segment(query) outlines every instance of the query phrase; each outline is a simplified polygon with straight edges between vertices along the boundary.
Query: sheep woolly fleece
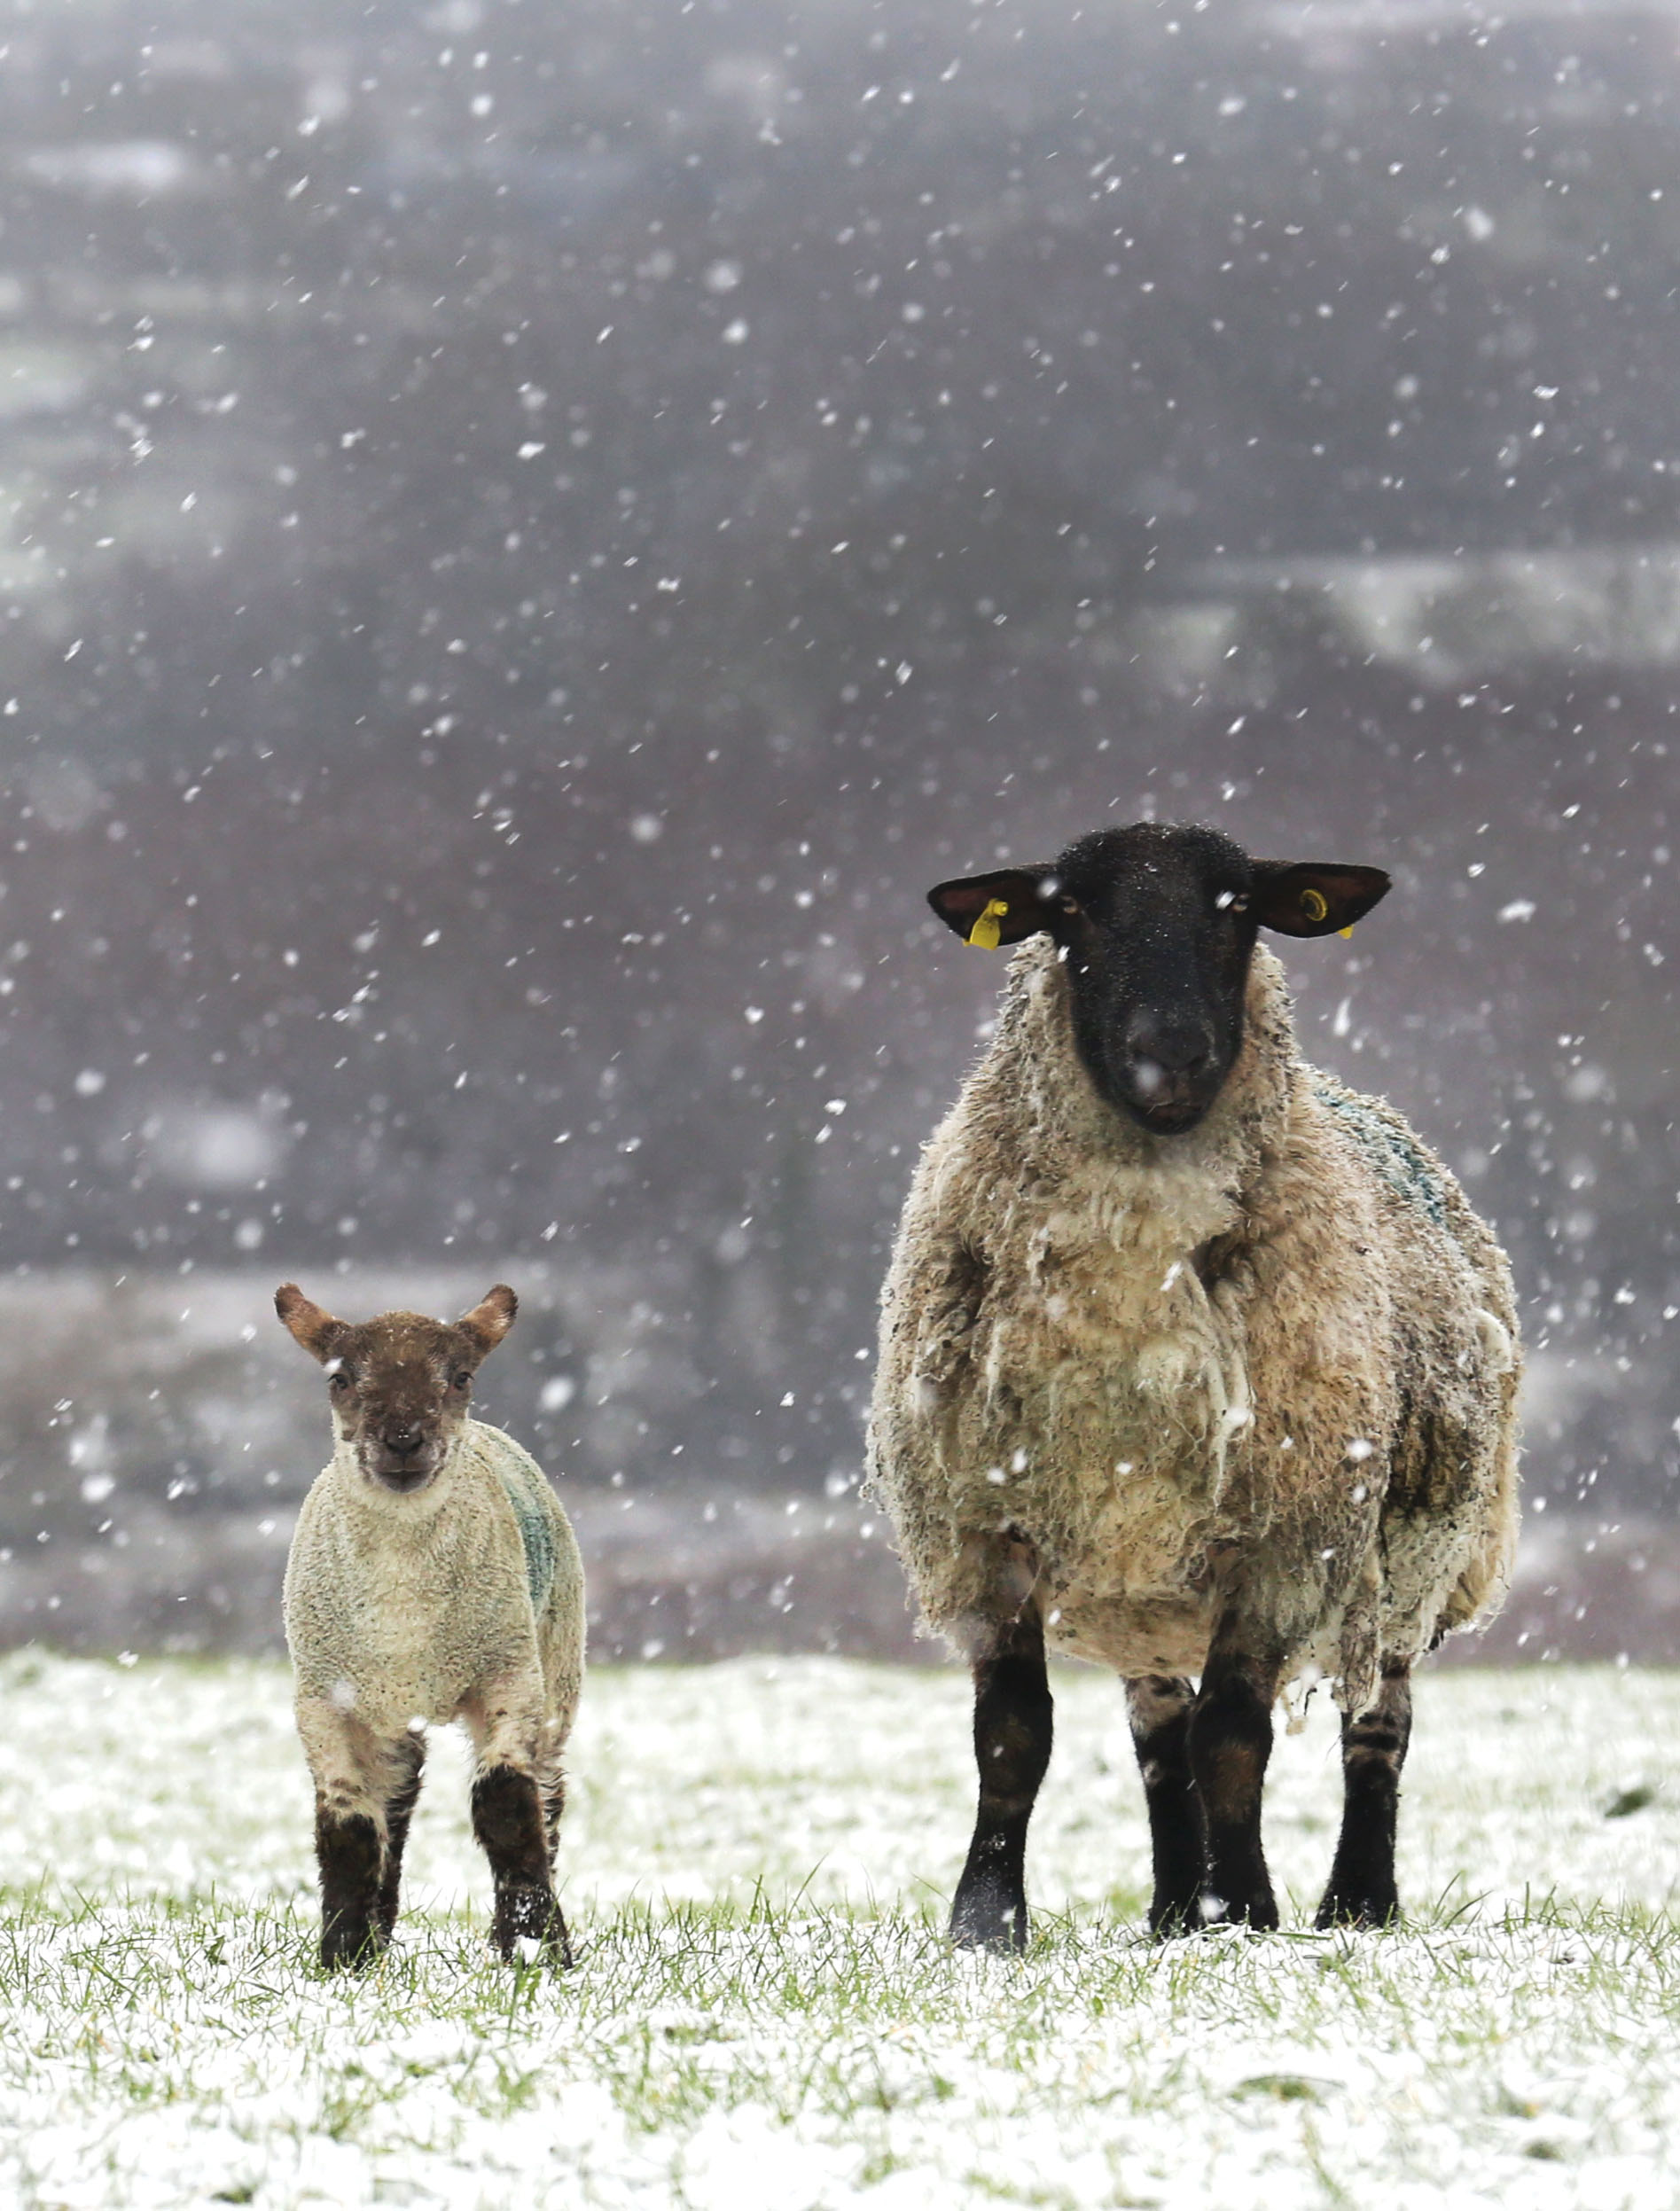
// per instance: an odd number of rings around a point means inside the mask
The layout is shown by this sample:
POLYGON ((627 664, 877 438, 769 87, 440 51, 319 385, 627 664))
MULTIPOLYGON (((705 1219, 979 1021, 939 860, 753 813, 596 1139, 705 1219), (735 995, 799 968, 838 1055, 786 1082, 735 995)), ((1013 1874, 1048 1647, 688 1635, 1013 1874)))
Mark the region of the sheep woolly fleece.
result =
MULTIPOLYGON (((295 1671, 300 1729, 311 1759, 341 1753, 347 1715, 368 1752, 402 1737, 416 1719, 438 1725, 465 1715, 473 1726, 481 1758, 531 1771, 530 1742, 557 1759, 576 1713, 583 1662, 583 1589, 581 1557, 571 1527, 544 1475, 519 1444, 497 1428, 469 1419, 437 1477, 416 1494, 395 1496, 366 1479, 343 1444, 312 1487, 301 1512, 286 1569, 284 1615, 295 1671)), ((349 1793, 384 1826, 384 1786, 368 1772, 349 1793)))
POLYGON ((1074 1046, 1067 974, 1052 943, 1038 935, 1015 953, 995 1040, 922 1154, 887 1278, 870 1439, 870 1489, 889 1512, 925 1623, 965 1649, 981 1626, 1014 1618, 1035 1590, 1051 1645, 1133 1677, 1200 1672, 1215 1619, 1234 1604, 1282 1660, 1284 1682, 1327 1676, 1344 1710, 1367 1707, 1383 1660, 1407 1661, 1493 1608, 1505 1590, 1516 1533, 1517 1323, 1507 1262, 1449 1173, 1389 1106, 1345 1090, 1300 1058, 1282 969, 1263 945, 1252 957, 1241 1051, 1212 1110, 1188 1135, 1154 1138, 1101 1101, 1074 1046))

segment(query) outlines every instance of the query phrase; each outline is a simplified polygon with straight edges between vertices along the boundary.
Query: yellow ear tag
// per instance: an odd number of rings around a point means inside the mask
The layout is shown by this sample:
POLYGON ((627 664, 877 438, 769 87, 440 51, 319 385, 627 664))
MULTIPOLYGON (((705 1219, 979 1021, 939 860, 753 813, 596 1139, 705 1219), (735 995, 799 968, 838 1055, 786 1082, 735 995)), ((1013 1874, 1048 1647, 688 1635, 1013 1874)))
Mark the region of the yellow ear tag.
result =
POLYGON ((1328 902, 1321 892, 1309 887, 1301 892, 1300 902, 1301 910, 1309 922, 1317 924, 1325 919, 1329 911, 1328 902))
POLYGON ((1339 936, 1345 939, 1350 939, 1353 934, 1353 926, 1349 925, 1337 932, 1339 936))
POLYGON ((1009 910, 1006 902, 997 899, 989 901, 975 921, 965 941, 970 946, 986 949, 997 949, 1000 942, 1000 918, 1006 916, 1009 910))

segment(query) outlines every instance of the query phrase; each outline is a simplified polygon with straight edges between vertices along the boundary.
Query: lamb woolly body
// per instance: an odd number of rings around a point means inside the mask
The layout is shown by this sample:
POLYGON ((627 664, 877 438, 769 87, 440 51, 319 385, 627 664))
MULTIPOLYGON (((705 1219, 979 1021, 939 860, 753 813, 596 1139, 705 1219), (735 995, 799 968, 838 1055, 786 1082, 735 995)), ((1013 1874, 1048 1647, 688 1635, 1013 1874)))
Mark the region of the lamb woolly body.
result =
POLYGON ((1512 1285, 1503 1254, 1449 1173, 1387 1106, 1346 1090, 1300 1059, 1281 968, 1263 946, 1253 952, 1240 1052, 1211 1111, 1188 1135, 1159 1139, 1100 1099, 1073 1043, 1067 967, 1042 934, 1016 952, 995 1040, 924 1152, 907 1201, 886 1286, 869 1448, 871 1490, 890 1513, 924 1621, 971 1652, 1035 1594, 1049 1643, 1136 1679, 1199 1672, 1217 1617, 1239 1587, 1286 1682, 1322 1672, 1350 1715, 1371 1705, 1380 1674, 1484 1613, 1505 1590, 1518 1521, 1513 1407, 1519 1368, 1512 1285))
POLYGON ((333 1457, 305 1498, 288 1559, 283 1606, 296 1678, 296 1722, 315 1785, 324 1964, 363 1965, 388 1942, 397 1913, 403 1847, 420 1784, 426 1726, 463 1719, 476 1747, 472 1820, 496 1879, 493 1940, 505 1957, 527 1943, 557 1963, 569 1962, 566 1927, 552 1890, 552 1863, 564 1792, 560 1756, 576 1711, 583 1660, 584 1620, 582 1564, 569 1523, 539 1468, 511 1437, 467 1416, 476 1368, 513 1325, 518 1300, 504 1284, 454 1324, 397 1311, 354 1325, 335 1318, 288 1283, 276 1293, 277 1312, 295 1340, 326 1369, 337 1441, 333 1457))
POLYGON ((481 1762, 532 1773, 558 1760, 575 1715, 582 1676, 584 1627, 582 1561, 570 1524, 543 1474, 517 1441, 492 1426, 469 1419, 439 1475, 416 1496, 398 1496, 371 1485, 343 1442, 305 1498, 288 1559, 284 1598, 286 1632, 296 1676, 298 1720, 311 1767, 340 1812, 366 1811, 380 1821, 390 1783, 379 1747, 420 1722, 441 1725, 463 1717, 473 1730, 481 1762))

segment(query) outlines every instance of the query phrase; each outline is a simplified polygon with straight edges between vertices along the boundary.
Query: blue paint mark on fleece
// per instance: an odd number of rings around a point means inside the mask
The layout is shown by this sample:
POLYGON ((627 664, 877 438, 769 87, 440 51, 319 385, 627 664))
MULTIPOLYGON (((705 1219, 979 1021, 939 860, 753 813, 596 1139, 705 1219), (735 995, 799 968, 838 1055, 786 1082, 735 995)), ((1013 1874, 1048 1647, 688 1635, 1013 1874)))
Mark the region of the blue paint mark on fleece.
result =
POLYGON ((525 1555, 528 1585, 534 1613, 541 1617, 553 1584, 558 1562, 554 1525, 543 1478, 527 1461, 510 1459, 504 1452, 496 1454, 496 1468, 513 1510, 519 1527, 525 1555))
POLYGON ((1437 1226, 1444 1230, 1449 1226, 1446 1194, 1440 1175, 1421 1147, 1397 1120, 1372 1101, 1350 1091, 1324 1077, 1312 1083, 1317 1100, 1334 1113, 1369 1161, 1396 1194, 1408 1202, 1419 1207, 1437 1226))

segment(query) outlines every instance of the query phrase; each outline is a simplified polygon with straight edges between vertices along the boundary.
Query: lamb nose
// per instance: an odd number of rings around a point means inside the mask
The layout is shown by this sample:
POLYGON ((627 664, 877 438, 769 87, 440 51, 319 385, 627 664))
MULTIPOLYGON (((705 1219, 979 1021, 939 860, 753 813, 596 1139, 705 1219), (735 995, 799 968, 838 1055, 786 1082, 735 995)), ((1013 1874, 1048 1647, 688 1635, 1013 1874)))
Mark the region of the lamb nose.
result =
POLYGON ((388 1429, 385 1432, 383 1439, 387 1448, 397 1454, 405 1454, 412 1450, 420 1441, 418 1428, 405 1426, 388 1429))

